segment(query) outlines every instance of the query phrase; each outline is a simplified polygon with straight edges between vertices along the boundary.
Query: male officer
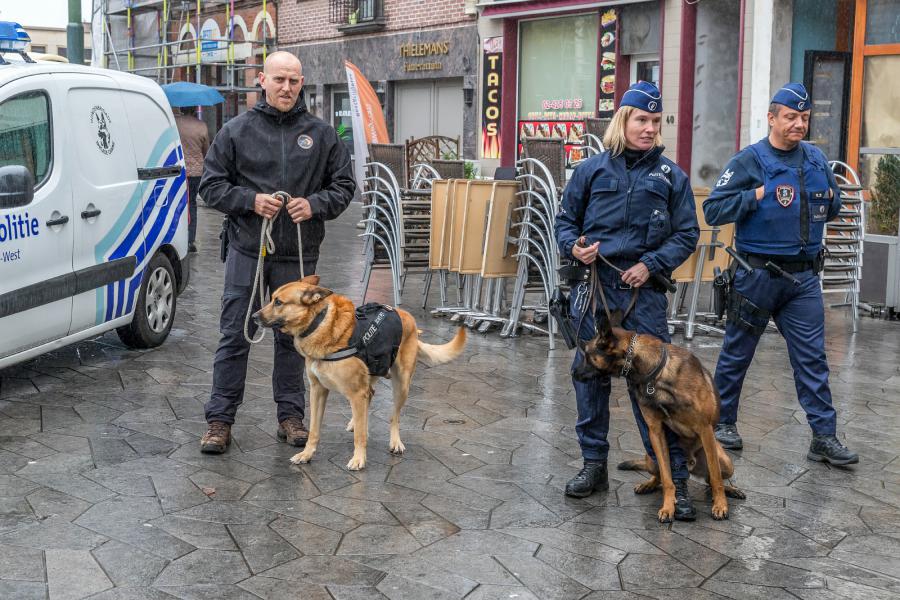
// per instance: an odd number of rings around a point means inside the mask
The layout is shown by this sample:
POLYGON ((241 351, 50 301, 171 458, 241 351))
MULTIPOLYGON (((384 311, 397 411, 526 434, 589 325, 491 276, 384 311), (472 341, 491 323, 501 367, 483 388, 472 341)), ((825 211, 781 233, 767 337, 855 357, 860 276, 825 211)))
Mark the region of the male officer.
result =
POLYGON ((813 433, 807 458, 837 465, 857 464, 859 458, 836 438, 836 417, 828 382, 829 371, 824 348, 824 305, 817 273, 821 270, 823 225, 838 215, 841 207, 840 192, 823 151, 801 140, 806 136, 812 103, 805 87, 798 83, 788 83, 773 96, 768 113, 770 136, 746 148, 731 159, 703 207, 708 224, 736 223, 735 246, 753 270, 736 267, 725 338, 714 378, 721 397, 721 413, 715 436, 726 449, 742 449, 742 439, 735 426, 742 383, 770 315, 786 341, 798 397, 813 433), (786 275, 778 274, 779 267, 786 275))
MULTIPOLYGON (((669 342, 666 315, 666 292, 649 278, 655 273, 669 274, 694 251, 699 235, 694 199, 687 175, 673 162, 664 157, 661 134, 662 102, 658 88, 650 82, 639 82, 628 88, 602 140, 607 151, 582 162, 567 185, 555 226, 561 256, 579 261, 568 277, 573 284, 571 314, 580 338, 587 340, 594 335, 594 319, 604 311, 598 306, 598 315, 591 314, 590 290, 584 276, 595 261, 598 286, 592 293, 604 295, 611 310, 626 310, 633 303, 622 324, 625 328, 669 342), (598 259, 599 251, 615 268, 598 259)), ((585 467, 566 484, 565 495, 581 498, 608 487, 607 459, 611 383, 608 375, 582 382, 574 376, 585 357, 577 351, 572 368, 578 415, 576 427, 585 467)), ((674 434, 666 428, 669 451, 669 465, 675 487, 674 519, 691 521, 696 517, 687 486, 689 476, 685 454, 674 434)), ((646 452, 656 460, 649 438, 648 427, 632 394, 632 408, 646 452)))
MULTIPOLYGON (((229 121, 216 136, 205 160, 200 193, 211 207, 228 215, 227 235, 229 243, 225 267, 225 282, 220 320, 221 339, 215 355, 212 390, 204 411, 209 428, 200 441, 203 453, 224 453, 231 440, 231 428, 244 395, 250 345, 244 336, 244 320, 251 302, 259 302, 250 296, 260 250, 260 235, 264 219, 272 219, 274 251, 266 253, 263 265, 265 282, 271 291, 300 277, 300 257, 306 275, 314 273, 325 231, 325 221, 338 217, 347 208, 355 189, 349 152, 332 127, 309 114, 301 93, 304 80, 300 60, 284 51, 269 54, 259 79, 265 98, 252 109, 229 121), (271 194, 280 190, 292 196, 285 205, 271 194), (298 248, 297 223, 302 227, 302 248, 298 248)), ((293 446, 304 446, 309 435, 303 421, 305 405, 304 360, 296 351, 291 337, 276 330, 272 381, 278 421, 277 438, 293 446)), ((257 326, 251 322, 249 332, 253 337, 257 326)))

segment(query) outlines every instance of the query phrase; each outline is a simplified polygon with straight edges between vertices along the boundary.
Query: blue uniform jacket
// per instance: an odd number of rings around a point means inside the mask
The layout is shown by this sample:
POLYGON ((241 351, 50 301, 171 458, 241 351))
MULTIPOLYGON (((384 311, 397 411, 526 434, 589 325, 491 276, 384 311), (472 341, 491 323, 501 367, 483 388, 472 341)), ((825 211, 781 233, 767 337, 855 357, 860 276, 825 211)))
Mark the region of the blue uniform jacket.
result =
POLYGON ((841 209, 840 190, 824 155, 820 149, 805 142, 787 153, 773 148, 766 138, 755 144, 744 148, 730 160, 710 195, 703 203, 704 216, 710 225, 720 225, 733 222, 737 224, 736 245, 739 250, 766 254, 808 257, 817 254, 824 222, 835 218, 841 209), (771 219, 768 228, 763 220, 755 219, 756 213, 763 204, 777 216, 781 209, 776 204, 778 187, 794 188, 796 196, 806 192, 813 207, 819 202, 827 203, 827 213, 824 219, 814 214, 808 221, 807 244, 798 236, 792 243, 788 243, 787 227, 798 227, 794 221, 799 220, 801 199, 783 198, 789 205, 783 212, 783 222, 771 219), (797 167, 803 167, 807 182, 785 180, 790 186, 778 186, 778 177, 766 173, 759 156, 769 156, 783 163, 784 171, 781 177, 788 177, 797 167), (766 186, 766 195, 762 201, 756 200, 756 188, 766 186), (814 197, 827 192, 831 188, 831 198, 824 197, 821 201, 814 197), (816 179, 822 181, 821 190, 817 189, 816 179))
POLYGON ((628 170, 621 155, 613 157, 607 152, 593 156, 577 167, 565 190, 560 211, 556 218, 555 227, 559 249, 562 257, 573 258, 571 251, 578 237, 585 236, 591 243, 600 241, 599 252, 609 259, 643 261, 651 273, 661 272, 669 274, 690 256, 695 249, 699 236, 695 204, 688 177, 675 163, 662 156, 663 146, 649 152, 628 170))

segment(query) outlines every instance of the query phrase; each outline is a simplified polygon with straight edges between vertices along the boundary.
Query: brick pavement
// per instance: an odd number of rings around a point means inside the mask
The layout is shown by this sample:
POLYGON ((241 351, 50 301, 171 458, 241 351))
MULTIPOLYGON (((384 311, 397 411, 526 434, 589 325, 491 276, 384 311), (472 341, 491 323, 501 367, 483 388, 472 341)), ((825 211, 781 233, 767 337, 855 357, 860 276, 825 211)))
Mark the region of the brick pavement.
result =
MULTIPOLYGON (((736 484, 748 492, 747 501, 731 501, 731 519, 713 522, 703 484, 690 484, 700 515, 696 523, 657 524, 658 495, 635 496, 630 489, 641 474, 612 472, 611 491, 580 500, 564 498, 562 488, 580 465, 567 351, 548 357, 545 340, 527 335, 514 340, 472 334, 465 360, 418 372, 401 421, 407 452, 402 458, 387 453, 390 389, 380 384, 373 404, 367 470, 353 474, 343 468, 352 452, 352 435, 344 431, 350 407, 334 395, 326 412, 325 440, 311 465, 289 465, 294 450, 276 442, 271 385, 271 337, 252 353, 246 403, 240 408, 233 447, 223 456, 200 455, 197 442, 205 428, 202 406, 209 392, 222 274, 215 237, 220 219, 211 210, 200 208, 200 255, 195 258, 190 288, 180 299, 173 336, 159 350, 127 351, 112 333, 0 372, 0 598, 137 600, 206 599, 597 599, 628 600, 644 598, 886 599, 900 597, 900 371, 900 325, 864 318, 855 337, 843 311, 828 313, 828 350, 842 436, 862 456, 859 466, 844 471, 805 460, 809 431, 797 402, 782 339, 766 334, 748 377, 739 422, 746 449, 736 455, 736 484)), ((325 285, 358 296, 361 267, 357 208, 330 226, 320 270, 325 285)), ((623 385, 614 383, 612 404, 612 464, 641 450, 623 385)), ((414 308, 427 341, 449 340, 453 327, 414 308)), ((698 336, 692 346, 707 366, 713 369, 720 339, 698 336)), ((371 298, 388 301, 387 277, 375 275, 371 298)))

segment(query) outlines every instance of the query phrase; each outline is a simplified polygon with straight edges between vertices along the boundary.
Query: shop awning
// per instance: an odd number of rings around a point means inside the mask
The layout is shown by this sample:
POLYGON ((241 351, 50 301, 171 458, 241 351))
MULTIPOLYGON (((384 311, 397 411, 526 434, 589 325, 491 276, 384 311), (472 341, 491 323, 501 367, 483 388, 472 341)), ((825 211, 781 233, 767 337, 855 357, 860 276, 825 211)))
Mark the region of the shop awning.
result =
POLYGON ((562 12, 644 2, 653 0, 514 0, 488 0, 480 2, 477 6, 482 9, 481 17, 486 18, 497 18, 518 17, 562 12))

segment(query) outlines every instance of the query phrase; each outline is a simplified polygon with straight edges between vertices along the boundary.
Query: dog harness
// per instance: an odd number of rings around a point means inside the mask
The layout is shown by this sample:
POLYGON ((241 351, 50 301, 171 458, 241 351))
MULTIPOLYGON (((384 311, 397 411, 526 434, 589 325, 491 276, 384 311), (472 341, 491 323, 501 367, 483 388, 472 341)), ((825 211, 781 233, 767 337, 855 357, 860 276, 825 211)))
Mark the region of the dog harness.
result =
MULTIPOLYGON (((392 306, 375 303, 369 303, 357 308, 355 312, 356 324, 347 347, 325 356, 324 361, 336 361, 355 356, 365 363, 371 376, 386 376, 396 358, 402 338, 402 321, 392 306)), ((309 326, 299 337, 306 337, 312 333, 326 317, 327 309, 320 312, 309 326)))

